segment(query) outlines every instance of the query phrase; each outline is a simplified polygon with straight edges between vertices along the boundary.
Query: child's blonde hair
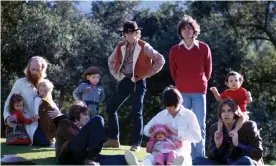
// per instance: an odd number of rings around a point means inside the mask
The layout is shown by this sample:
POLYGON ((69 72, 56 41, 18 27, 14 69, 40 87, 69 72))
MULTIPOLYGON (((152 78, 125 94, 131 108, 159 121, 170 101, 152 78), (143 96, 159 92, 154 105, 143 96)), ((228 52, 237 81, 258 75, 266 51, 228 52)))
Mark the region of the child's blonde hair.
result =
POLYGON ((54 87, 53 83, 49 80, 47 79, 43 79, 39 84, 38 89, 38 91, 40 87, 45 87, 49 90, 47 96, 46 97, 49 101, 52 106, 53 106, 52 92, 54 87))
POLYGON ((47 79, 43 79, 39 84, 38 89, 41 87, 46 87, 51 93, 53 90, 54 86, 52 82, 47 79))

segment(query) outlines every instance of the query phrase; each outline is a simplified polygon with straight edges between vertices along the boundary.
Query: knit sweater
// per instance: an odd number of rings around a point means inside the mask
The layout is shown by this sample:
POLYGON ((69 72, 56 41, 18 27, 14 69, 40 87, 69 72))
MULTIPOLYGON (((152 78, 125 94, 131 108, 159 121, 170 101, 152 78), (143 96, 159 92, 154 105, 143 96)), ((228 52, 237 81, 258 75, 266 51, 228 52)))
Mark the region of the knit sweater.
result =
POLYGON ((199 42, 199 47, 195 46, 189 50, 185 48, 183 44, 182 45, 178 44, 172 47, 170 51, 169 60, 170 69, 171 75, 175 83, 178 90, 182 93, 202 93, 206 94, 207 88, 207 82, 210 78, 212 70, 212 63, 211 52, 209 46, 203 42, 199 42))

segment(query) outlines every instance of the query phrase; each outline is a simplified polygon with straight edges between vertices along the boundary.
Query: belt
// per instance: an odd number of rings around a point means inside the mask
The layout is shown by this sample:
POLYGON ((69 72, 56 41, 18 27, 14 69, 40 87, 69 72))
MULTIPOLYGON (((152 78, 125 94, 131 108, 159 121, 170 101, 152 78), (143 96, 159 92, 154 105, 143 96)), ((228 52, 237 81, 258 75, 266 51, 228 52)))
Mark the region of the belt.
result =
POLYGON ((85 100, 83 101, 87 104, 85 105, 91 105, 89 104, 94 105, 99 105, 99 102, 91 101, 85 101, 85 100))
POLYGON ((125 78, 132 78, 133 76, 133 74, 131 73, 127 74, 123 74, 127 77, 125 78))

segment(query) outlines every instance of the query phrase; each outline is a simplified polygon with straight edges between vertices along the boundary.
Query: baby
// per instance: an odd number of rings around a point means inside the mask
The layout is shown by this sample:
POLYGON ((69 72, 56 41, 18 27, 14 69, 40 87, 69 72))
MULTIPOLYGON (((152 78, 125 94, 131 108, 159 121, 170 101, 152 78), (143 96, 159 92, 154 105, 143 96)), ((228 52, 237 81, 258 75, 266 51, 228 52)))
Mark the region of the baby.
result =
POLYGON ((178 140, 174 141, 171 139, 173 134, 176 135, 176 133, 167 125, 158 124, 154 125, 153 130, 151 133, 151 137, 147 144, 146 148, 148 153, 152 153, 155 157, 155 164, 158 165, 171 165, 176 158, 178 157, 178 152, 177 154, 176 150, 182 147, 182 142, 178 140))

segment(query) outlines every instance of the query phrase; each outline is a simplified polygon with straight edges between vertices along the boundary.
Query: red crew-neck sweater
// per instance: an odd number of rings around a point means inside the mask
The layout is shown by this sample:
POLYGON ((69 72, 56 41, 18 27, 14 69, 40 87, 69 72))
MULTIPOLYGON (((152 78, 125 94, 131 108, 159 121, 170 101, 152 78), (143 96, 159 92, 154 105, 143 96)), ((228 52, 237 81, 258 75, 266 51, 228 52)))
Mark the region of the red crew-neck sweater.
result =
POLYGON ((178 44, 172 47, 170 51, 169 60, 171 75, 176 85, 176 88, 182 93, 202 93, 206 94, 207 88, 207 82, 210 78, 212 70, 212 63, 211 52, 209 46, 203 42, 199 42, 199 47, 195 46, 189 50, 185 48, 183 44, 181 45, 178 44))

